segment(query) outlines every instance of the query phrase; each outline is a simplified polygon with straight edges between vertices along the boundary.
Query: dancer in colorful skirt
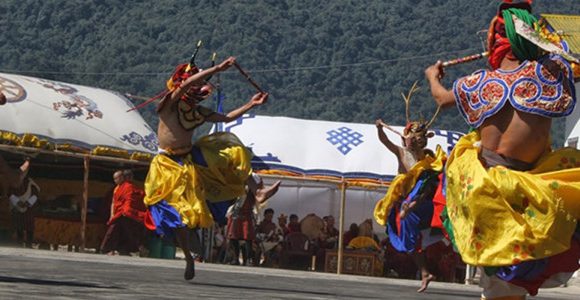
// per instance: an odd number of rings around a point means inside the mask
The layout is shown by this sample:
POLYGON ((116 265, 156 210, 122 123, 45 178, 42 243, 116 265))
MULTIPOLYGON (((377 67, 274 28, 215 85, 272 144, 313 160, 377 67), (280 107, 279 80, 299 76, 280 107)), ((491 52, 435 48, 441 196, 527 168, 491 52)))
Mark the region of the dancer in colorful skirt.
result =
POLYGON ((573 71, 569 62, 561 56, 546 52, 516 33, 516 23, 522 21, 541 35, 548 34, 549 40, 554 40, 531 13, 531 1, 515 3, 509 2, 502 3, 497 15, 491 22, 488 35, 489 70, 481 70, 455 81, 451 90, 447 90, 440 81, 444 73, 440 62, 425 70, 435 102, 442 107, 457 106, 467 123, 476 130, 460 139, 446 162, 446 200, 450 225, 448 229, 464 262, 483 267, 481 282, 483 299, 525 299, 527 294, 536 295, 539 287, 552 287, 562 285, 579 266, 580 252, 580 239, 577 221, 580 216, 580 151, 569 148, 552 151, 550 147, 550 133, 552 118, 567 116, 573 111, 576 102, 573 71))
MULTIPOLYGON (((245 197, 240 197, 231 208, 231 213, 228 217, 227 224, 227 238, 234 250, 234 257, 233 264, 239 265, 240 241, 244 241, 244 248, 242 252, 243 261, 243 265, 248 266, 251 262, 252 258, 254 257, 252 247, 256 239, 256 222, 254 212, 255 208, 262 204, 276 193, 282 181, 277 181, 265 196, 261 198, 258 203, 256 197, 248 188, 245 197)), ((264 189, 263 180, 256 173, 252 174, 253 179, 258 185, 258 189, 264 189)), ((255 265, 259 265, 258 261, 255 265)))
POLYGON ((374 211, 375 220, 382 225, 386 225, 390 243, 397 251, 410 254, 421 273, 422 282, 418 292, 424 292, 431 281, 435 279, 428 269, 425 258, 424 251, 427 247, 441 240, 442 236, 440 231, 434 230, 430 226, 434 210, 432 199, 439 182, 439 174, 441 173, 445 158, 444 152, 438 147, 435 155, 431 150, 425 148, 427 144, 427 139, 433 136, 433 132, 427 132, 437 113, 430 122, 409 121, 409 106, 411 95, 418 89, 415 83, 405 98, 406 107, 407 124, 402 135, 398 133, 402 138, 403 147, 398 146, 388 139, 382 128, 393 130, 380 119, 376 121, 379 140, 397 157, 399 168, 399 175, 393 180, 385 197, 378 202, 374 211))
POLYGON ((195 275, 194 260, 189 250, 188 229, 199 227, 210 227, 215 219, 225 220, 225 212, 232 201, 226 201, 244 195, 246 184, 255 195, 257 202, 268 193, 268 188, 259 189, 258 184, 251 179, 252 169, 250 163, 252 154, 234 134, 221 132, 202 137, 192 145, 193 130, 205 122, 230 122, 237 119, 249 110, 266 102, 268 97, 267 93, 257 93, 247 103, 225 115, 217 113, 198 104, 210 95, 213 87, 207 81, 209 77, 219 72, 226 70, 235 64, 235 58, 231 57, 217 65, 201 71, 192 63, 179 65, 171 79, 167 83, 168 91, 162 99, 157 110, 159 117, 158 137, 159 141, 159 154, 153 159, 146 180, 144 202, 148 208, 147 227, 164 236, 171 236, 175 233, 178 243, 182 249, 187 263, 184 278, 190 281, 195 275))

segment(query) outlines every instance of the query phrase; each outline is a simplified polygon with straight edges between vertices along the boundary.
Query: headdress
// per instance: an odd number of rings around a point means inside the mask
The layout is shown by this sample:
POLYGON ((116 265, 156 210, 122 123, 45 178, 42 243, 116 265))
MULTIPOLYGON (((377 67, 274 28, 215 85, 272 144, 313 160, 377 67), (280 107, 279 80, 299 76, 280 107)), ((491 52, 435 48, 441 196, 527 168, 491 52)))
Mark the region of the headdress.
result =
MULTIPOLYGON (((200 39, 197 45, 194 53, 191 58, 189 63, 180 64, 176 68, 171 78, 167 80, 166 85, 168 91, 171 92, 177 88, 187 79, 201 71, 195 63, 195 59, 202 44, 200 39)), ((186 100, 190 99, 199 102, 206 99, 212 91, 212 87, 208 83, 211 77, 205 78, 205 83, 201 85, 191 87, 186 91, 181 100, 186 100)), ((212 57, 212 66, 215 66, 215 58, 216 54, 214 53, 212 57)))
MULTIPOLYGON (((166 83, 166 89, 160 93, 128 111, 139 109, 156 100, 164 98, 167 95, 172 92, 177 88, 187 79, 200 71, 200 70, 195 63, 195 59, 202 44, 201 40, 196 44, 196 49, 191 58, 189 63, 179 64, 176 68, 171 77, 166 83)), ((188 89, 180 99, 185 101, 190 99, 196 102, 199 102, 207 98, 212 91, 212 86, 209 82, 211 76, 205 79, 205 84, 198 86, 194 86, 188 89)), ((215 64, 216 52, 212 54, 212 68, 215 64)))
POLYGON ((512 18, 512 14, 516 16, 527 24, 533 27, 537 20, 531 13, 531 9, 532 0, 528 0, 515 3, 510 0, 504 0, 502 4, 499 6, 497 15, 492 20, 488 32, 488 45, 489 56, 488 60, 491 66, 494 70, 499 68, 504 56, 514 60, 517 59, 521 61, 528 60, 533 60, 537 58, 539 53, 537 46, 516 34, 512 18))
POLYGON ((401 93, 402 96, 405 102, 406 110, 406 125, 402 137, 407 138, 413 136, 422 136, 426 138, 429 138, 433 136, 433 133, 429 133, 428 130, 436 118, 439 112, 441 107, 439 105, 436 111, 431 120, 427 122, 421 117, 419 121, 411 121, 410 116, 410 101, 412 94, 419 90, 419 87, 417 86, 417 82, 415 82, 409 91, 407 95, 401 93))

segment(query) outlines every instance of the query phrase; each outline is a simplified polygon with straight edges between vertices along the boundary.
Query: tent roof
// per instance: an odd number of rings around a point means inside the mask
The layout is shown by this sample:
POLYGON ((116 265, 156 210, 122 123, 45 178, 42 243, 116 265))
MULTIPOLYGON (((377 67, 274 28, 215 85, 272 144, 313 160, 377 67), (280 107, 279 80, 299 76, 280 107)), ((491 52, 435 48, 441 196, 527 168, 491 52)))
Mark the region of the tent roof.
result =
POLYGON ((571 15, 549 14, 541 14, 556 31, 561 31, 566 42, 567 42, 570 49, 573 53, 580 53, 580 15, 571 15))
POLYGON ((157 138, 155 133, 147 124, 137 111, 125 112, 134 106, 127 98, 117 92, 96 88, 19 75, 0 73, 0 88, 7 97, 8 102, 0 108, 0 124, 1 142, 11 144, 47 149, 87 153, 98 155, 136 158, 146 160, 157 151, 157 138))
MULTIPOLYGON (((381 181, 391 181, 398 173, 398 163, 396 157, 378 140, 376 126, 372 124, 348 123, 297 119, 293 118, 245 115, 236 122, 224 125, 220 130, 231 132, 237 135, 245 145, 252 149, 255 155, 252 164, 254 169, 287 172, 295 175, 332 177, 350 179, 367 179, 381 181)), ((458 132, 439 130, 433 130, 436 136, 429 139, 428 148, 434 150, 440 144, 447 153, 463 134, 458 132)), ((389 131, 385 130, 388 137, 396 144, 400 144, 401 140, 399 136, 389 131)), ((402 133, 403 127, 393 126, 392 127, 402 133)))

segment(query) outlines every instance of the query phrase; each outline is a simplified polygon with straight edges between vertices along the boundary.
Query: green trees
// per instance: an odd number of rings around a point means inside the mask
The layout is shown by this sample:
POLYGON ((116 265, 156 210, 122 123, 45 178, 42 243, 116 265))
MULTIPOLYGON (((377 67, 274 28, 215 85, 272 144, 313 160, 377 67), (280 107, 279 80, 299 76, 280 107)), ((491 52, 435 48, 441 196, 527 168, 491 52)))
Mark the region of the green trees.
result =
MULTIPOLYGON (((424 80, 423 69, 439 59, 448 59, 481 51, 481 43, 475 33, 486 28, 498 4, 494 1, 427 0, 375 1, 337 0, 333 1, 294 1, 288 0, 242 1, 193 0, 189 1, 89 0, 43 0, 5 0, 0 3, 0 71, 35 76, 116 90, 142 96, 151 96, 164 88, 164 83, 177 63, 187 61, 198 39, 205 41, 197 62, 203 67, 208 66, 212 51, 216 51, 220 60, 232 54, 262 87, 272 93, 269 103, 256 113, 315 119, 372 123, 379 116, 392 125, 404 124, 404 106, 400 95, 417 79, 424 88, 413 99, 413 109, 428 117, 435 109, 424 80)), ((255 92, 234 69, 221 74, 221 83, 227 98, 225 109, 233 108, 246 100, 255 92)), ((578 14, 580 9, 574 1, 535 1, 536 12, 578 14)), ((434 126, 463 130, 467 129, 455 110, 441 114, 434 126)), ((483 61, 448 70, 447 81, 485 66, 483 61)), ((151 107, 143 115, 155 126, 151 107)))

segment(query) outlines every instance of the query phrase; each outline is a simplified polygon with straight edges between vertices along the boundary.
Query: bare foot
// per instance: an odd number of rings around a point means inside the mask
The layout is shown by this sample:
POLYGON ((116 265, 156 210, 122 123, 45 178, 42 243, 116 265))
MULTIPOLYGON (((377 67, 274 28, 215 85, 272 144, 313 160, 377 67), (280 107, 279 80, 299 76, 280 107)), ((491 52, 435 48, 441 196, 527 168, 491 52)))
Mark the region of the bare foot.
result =
POLYGON ((416 203, 416 201, 412 201, 414 202, 408 202, 404 203, 401 205, 400 218, 403 219, 404 219, 411 210, 415 207, 416 203))
POLYGON ((420 293, 424 292, 427 288, 430 282, 434 280, 435 278, 435 276, 431 274, 427 274, 429 275, 423 277, 421 287, 416 291, 419 293, 420 293))
POLYGON ((187 262, 184 275, 184 279, 186 280, 190 280, 194 278, 195 276, 195 264, 193 260, 189 261, 187 261, 187 262))
POLYGON ((269 187, 265 187, 257 189, 255 195, 256 200, 258 203, 262 203, 267 200, 277 192, 282 181, 278 181, 269 187))

